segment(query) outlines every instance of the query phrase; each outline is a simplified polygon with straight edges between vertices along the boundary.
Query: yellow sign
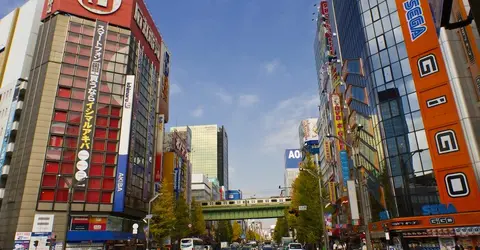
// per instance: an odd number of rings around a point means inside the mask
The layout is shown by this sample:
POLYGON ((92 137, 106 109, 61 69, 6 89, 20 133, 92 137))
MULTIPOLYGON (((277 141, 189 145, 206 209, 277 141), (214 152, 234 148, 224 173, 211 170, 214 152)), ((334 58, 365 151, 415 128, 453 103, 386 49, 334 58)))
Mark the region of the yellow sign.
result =
POLYGON ((330 202, 335 203, 336 199, 336 183, 334 182, 329 182, 328 185, 329 192, 329 196, 330 202))
MULTIPOLYGON (((344 133, 343 114, 343 106, 341 102, 341 99, 339 94, 332 94, 331 98, 332 104, 333 116, 335 131, 336 136, 341 139, 345 138, 344 137, 344 133)), ((338 151, 345 150, 345 146, 344 143, 339 140, 335 140, 338 142, 338 151)))

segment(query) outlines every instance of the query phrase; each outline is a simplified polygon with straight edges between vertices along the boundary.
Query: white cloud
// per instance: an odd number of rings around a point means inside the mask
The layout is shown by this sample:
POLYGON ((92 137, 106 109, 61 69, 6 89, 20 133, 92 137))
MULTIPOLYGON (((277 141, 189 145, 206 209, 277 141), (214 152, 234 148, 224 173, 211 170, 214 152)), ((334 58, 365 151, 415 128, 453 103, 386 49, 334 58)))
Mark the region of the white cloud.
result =
POLYGON ((217 92, 214 94, 218 97, 224 102, 228 104, 231 104, 233 101, 233 97, 229 94, 222 90, 217 92))
POLYGON ((247 94, 243 95, 240 95, 238 99, 239 105, 245 107, 251 106, 258 102, 259 100, 258 96, 253 94, 247 94))
POLYGON ((171 83, 170 90, 170 95, 173 95, 181 93, 183 91, 179 84, 177 84, 173 83, 172 85, 171 83))
POLYGON ((202 106, 198 106, 197 108, 193 110, 191 114, 194 117, 198 117, 196 118, 203 116, 204 112, 204 108, 202 106))
POLYGON ((298 128, 301 120, 312 117, 318 117, 318 111, 319 97, 316 95, 301 95, 280 101, 276 106, 276 107, 269 112, 267 112, 264 118, 264 125, 265 135, 263 139, 263 149, 268 152, 275 151, 281 151, 287 148, 292 148, 299 147, 299 135, 298 128))
POLYGON ((281 65, 281 63, 279 59, 273 59, 272 61, 265 63, 264 67, 267 74, 271 74, 275 72, 281 65))

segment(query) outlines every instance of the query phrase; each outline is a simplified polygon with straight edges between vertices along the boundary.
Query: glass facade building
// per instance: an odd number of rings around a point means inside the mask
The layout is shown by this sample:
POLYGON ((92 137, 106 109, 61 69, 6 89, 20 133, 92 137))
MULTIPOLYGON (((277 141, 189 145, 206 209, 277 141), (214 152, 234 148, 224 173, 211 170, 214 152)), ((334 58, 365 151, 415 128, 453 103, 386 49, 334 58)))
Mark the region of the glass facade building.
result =
MULTIPOLYGON (((216 178, 219 182, 220 186, 223 186, 228 185, 228 137, 225 128, 217 125, 195 125, 193 126, 188 126, 192 132, 190 160, 192 165, 192 173, 197 174, 203 174, 209 178, 216 178)), ((184 127, 171 127, 169 131, 186 131, 187 127, 183 126, 184 127)))
POLYGON ((372 197, 374 190, 370 189, 370 203, 377 201, 377 207, 372 205, 371 219, 378 220, 383 209, 387 209, 391 217, 422 215, 421 207, 426 204, 434 204, 440 202, 432 170, 432 165, 415 87, 413 83, 411 66, 408 60, 395 1, 391 0, 384 1, 378 0, 344 1, 333 0, 337 26, 338 37, 342 60, 363 60, 363 74, 350 73, 345 80, 347 88, 345 97, 349 107, 348 120, 350 125, 361 124, 365 127, 361 133, 360 162, 373 177, 384 186, 384 197, 387 207, 382 209, 382 197, 372 197), (380 172, 387 176, 382 177, 380 172))

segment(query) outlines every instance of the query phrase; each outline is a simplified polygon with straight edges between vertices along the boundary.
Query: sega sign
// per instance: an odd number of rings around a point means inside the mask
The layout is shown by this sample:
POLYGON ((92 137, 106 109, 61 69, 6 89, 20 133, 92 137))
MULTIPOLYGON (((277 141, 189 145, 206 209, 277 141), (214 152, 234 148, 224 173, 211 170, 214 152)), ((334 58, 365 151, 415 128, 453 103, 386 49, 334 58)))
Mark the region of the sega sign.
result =
POLYGON ((302 160, 302 154, 300 150, 298 149, 286 149, 285 152, 285 167, 286 169, 293 168, 299 168, 299 165, 302 160))
POLYGON ((420 0, 408 0, 403 2, 403 6, 405 13, 406 19, 408 23, 408 27, 412 42, 414 41, 426 33, 427 29, 426 22, 423 10, 420 3, 420 0))
POLYGON ((450 214, 457 213, 457 211, 454 205, 452 204, 446 204, 448 205, 442 204, 436 204, 432 205, 425 205, 422 207, 422 211, 423 215, 433 215, 450 214))

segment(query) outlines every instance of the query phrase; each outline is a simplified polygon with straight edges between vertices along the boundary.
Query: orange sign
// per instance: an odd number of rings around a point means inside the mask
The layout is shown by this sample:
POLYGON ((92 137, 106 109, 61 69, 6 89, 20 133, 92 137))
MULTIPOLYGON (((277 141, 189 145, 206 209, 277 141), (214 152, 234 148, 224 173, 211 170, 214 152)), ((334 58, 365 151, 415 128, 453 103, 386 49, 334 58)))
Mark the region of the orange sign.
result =
POLYGON ((331 144, 329 140, 325 140, 324 143, 324 150, 325 158, 327 163, 331 163, 332 161, 332 159, 331 144))
POLYGON ((98 0, 94 1, 88 0, 45 0, 44 9, 42 15, 42 20, 56 12, 63 12, 73 14, 95 20, 96 19, 123 27, 130 28, 132 21, 134 7, 136 0, 98 0))
POLYGON ((427 0, 396 0, 397 7, 406 47, 412 69, 412 75, 415 85, 433 165, 441 202, 445 204, 453 204, 459 212, 474 211, 479 210, 476 202, 479 198, 478 187, 472 166, 459 117, 439 43, 429 5, 427 0))

